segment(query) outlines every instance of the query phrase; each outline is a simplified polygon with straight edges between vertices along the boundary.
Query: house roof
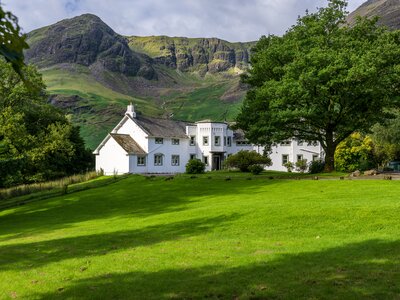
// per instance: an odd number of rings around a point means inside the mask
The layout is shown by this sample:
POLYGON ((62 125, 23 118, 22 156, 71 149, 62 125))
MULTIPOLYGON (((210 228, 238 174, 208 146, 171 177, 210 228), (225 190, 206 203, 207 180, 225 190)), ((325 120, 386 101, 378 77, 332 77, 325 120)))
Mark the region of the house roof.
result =
POLYGON ((242 141, 246 140, 244 131, 240 129, 236 129, 233 134, 235 139, 235 140, 242 141))
POLYGON ((184 138, 189 138, 186 134, 186 126, 193 125, 192 123, 188 122, 166 119, 154 118, 140 115, 133 119, 143 130, 145 130, 148 135, 154 137, 161 137, 184 138))
POLYGON ((130 135, 126 134, 120 134, 110 133, 110 136, 129 154, 145 155, 146 153, 137 143, 130 135))
POLYGON ((199 123, 212 123, 223 124, 227 124, 227 122, 217 121, 213 121, 210 119, 205 119, 203 120, 197 121, 196 124, 199 123))

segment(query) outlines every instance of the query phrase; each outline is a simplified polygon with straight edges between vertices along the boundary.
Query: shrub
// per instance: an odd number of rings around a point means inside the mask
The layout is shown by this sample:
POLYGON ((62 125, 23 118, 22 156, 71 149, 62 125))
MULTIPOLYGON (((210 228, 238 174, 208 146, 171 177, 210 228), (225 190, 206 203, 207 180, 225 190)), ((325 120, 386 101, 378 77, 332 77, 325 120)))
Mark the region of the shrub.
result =
POLYGON ((308 167, 310 175, 311 174, 315 174, 320 173, 324 171, 325 164, 324 162, 320 160, 318 160, 310 162, 308 167))
POLYGON ((288 172, 292 172, 294 168, 294 164, 292 162, 288 161, 288 162, 284 164, 284 167, 286 167, 288 172))
POLYGON ((300 173, 304 173, 307 169, 308 168, 307 159, 300 159, 302 160, 298 160, 295 165, 296 166, 296 170, 300 172, 300 173))
POLYGON ((263 166, 262 166, 258 164, 256 165, 251 165, 249 168, 250 172, 255 175, 259 175, 264 169, 263 166))
POLYGON ((249 172, 250 170, 250 166, 257 165, 262 166, 260 167, 266 166, 270 166, 272 163, 270 158, 265 156, 261 155, 255 151, 248 151, 242 150, 237 153, 228 157, 225 161, 225 167, 232 168, 237 168, 242 172, 249 172))
POLYGON ((189 174, 201 174, 205 172, 205 169, 206 165, 198 159, 191 159, 193 160, 189 160, 189 161, 186 165, 186 173, 189 174))
POLYGON ((374 146, 371 138, 362 134, 356 132, 346 139, 339 144, 335 152, 335 169, 338 171, 348 172, 352 172, 358 170, 364 171, 372 168, 375 166, 373 156, 374 146))

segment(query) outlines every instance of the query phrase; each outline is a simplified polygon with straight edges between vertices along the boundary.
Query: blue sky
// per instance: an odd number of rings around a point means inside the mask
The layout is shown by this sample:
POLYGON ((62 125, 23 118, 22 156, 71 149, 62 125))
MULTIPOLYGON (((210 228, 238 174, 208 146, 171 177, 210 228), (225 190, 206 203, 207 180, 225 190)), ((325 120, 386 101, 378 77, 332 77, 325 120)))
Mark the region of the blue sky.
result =
MULTIPOLYGON (((119 34, 144 36, 151 35, 185 36, 190 37, 216 37, 231 41, 247 41, 258 40, 261 35, 274 34, 281 35, 292 25, 296 22, 297 17, 304 14, 305 10, 315 11, 316 7, 321 7, 327 5, 327 0, 0 0, 0 2, 6 10, 12 11, 19 18, 19 22, 25 32, 85 13, 92 13, 97 15, 119 34)), ((366 0, 349 0, 348 11, 352 11, 366 0)))

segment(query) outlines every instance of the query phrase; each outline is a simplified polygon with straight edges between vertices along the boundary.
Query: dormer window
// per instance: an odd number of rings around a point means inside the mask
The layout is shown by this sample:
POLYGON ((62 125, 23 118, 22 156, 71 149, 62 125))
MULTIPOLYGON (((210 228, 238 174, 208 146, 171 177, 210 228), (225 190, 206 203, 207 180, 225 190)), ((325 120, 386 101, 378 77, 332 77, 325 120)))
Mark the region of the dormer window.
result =
POLYGON ((155 144, 163 144, 163 138, 155 138, 155 144))

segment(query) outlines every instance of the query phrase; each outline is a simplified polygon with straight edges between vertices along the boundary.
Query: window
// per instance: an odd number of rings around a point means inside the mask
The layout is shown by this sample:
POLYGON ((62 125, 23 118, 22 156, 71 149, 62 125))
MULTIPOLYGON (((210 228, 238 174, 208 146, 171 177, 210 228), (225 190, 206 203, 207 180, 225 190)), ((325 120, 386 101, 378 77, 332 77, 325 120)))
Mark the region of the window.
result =
POLYGON ((230 147, 231 147, 232 143, 232 138, 231 137, 227 137, 227 146, 230 147))
POLYGON ((163 164, 163 154, 155 154, 154 157, 154 165, 157 166, 162 166, 163 164))
POLYGON ((312 157, 312 161, 316 161, 319 160, 319 156, 316 154, 315 153, 312 157))
POLYGON ((190 146, 195 146, 196 140, 195 141, 196 137, 194 136, 190 136, 190 146))
POLYGON ((203 159, 204 164, 208 165, 208 156, 204 156, 203 159))
POLYGON ((284 165, 289 162, 289 156, 290 155, 284 154, 282 156, 282 165, 284 165))
POLYGON ((179 157, 180 159, 179 155, 172 155, 171 158, 171 165, 174 166, 179 166, 179 161, 180 161, 179 157))
POLYGON ((228 145, 227 144, 227 139, 224 135, 224 146, 228 145))
POLYGON ((301 155, 297 155, 297 161, 299 161, 303 160, 303 155, 299 154, 301 155))
POLYGON ((247 141, 236 141, 236 145, 239 146, 247 146, 251 144, 247 141))
POLYGON ((302 140, 298 140, 297 143, 298 146, 303 146, 304 141, 302 140))
POLYGON ((146 164, 146 157, 142 156, 138 156, 137 159, 137 165, 140 166, 145 166, 146 164))
POLYGON ((314 141, 310 141, 309 143, 308 141, 308 146, 318 146, 318 142, 314 141))
POLYGON ((291 145, 291 141, 287 140, 285 141, 283 141, 279 144, 282 146, 290 146, 291 145))
POLYGON ((208 146, 209 144, 208 140, 208 136, 203 136, 203 144, 204 146, 208 146))
POLYGON ((180 144, 180 140, 178 139, 172 139, 172 145, 179 145, 180 144))
POLYGON ((163 138, 155 138, 155 144, 163 144, 163 138))
POLYGON ((196 159, 196 154, 190 154, 190 160, 196 159))
POLYGON ((216 146, 220 146, 221 142, 221 137, 219 136, 215 136, 214 139, 214 145, 216 146))

